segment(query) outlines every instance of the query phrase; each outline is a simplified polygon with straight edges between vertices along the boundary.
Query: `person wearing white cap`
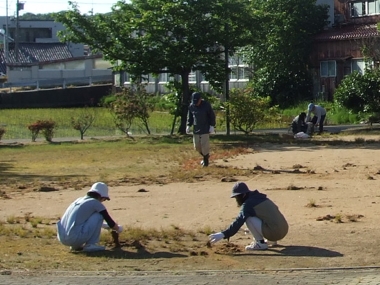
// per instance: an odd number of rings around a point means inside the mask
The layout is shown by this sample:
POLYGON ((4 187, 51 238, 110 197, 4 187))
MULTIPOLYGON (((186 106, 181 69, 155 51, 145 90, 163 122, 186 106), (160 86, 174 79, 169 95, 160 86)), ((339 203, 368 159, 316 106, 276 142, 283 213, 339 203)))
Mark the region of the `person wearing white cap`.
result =
POLYGON ((312 122, 314 126, 319 126, 319 133, 320 135, 323 131, 323 129, 324 121, 326 117, 326 111, 322 106, 314 104, 315 103, 309 103, 308 106, 308 111, 306 121, 307 122, 311 121, 312 122), (311 118, 311 112, 314 115, 312 119, 311 118))
MULTIPOLYGON (((108 192, 108 186, 102 182, 95 182, 85 196, 77 199, 69 206, 62 217, 57 223, 57 239, 64 245, 70 246, 72 250, 82 250, 88 252, 105 250, 105 247, 98 245, 100 238, 101 228, 104 227, 103 222, 105 220, 108 227, 117 233, 122 232, 122 227, 115 222, 110 216, 103 202, 110 199, 108 192)), ((116 235, 113 234, 114 241, 118 246, 118 233, 117 236, 117 240, 115 240, 116 235)))
POLYGON ((277 241, 284 238, 288 232, 288 224, 285 218, 278 208, 276 204, 268 198, 265 194, 261 193, 257 190, 251 191, 244 182, 238 182, 233 186, 232 191, 231 198, 235 198, 238 205, 241 209, 239 214, 233 223, 224 231, 209 235, 209 239, 210 243, 215 243, 222 239, 228 239, 237 233, 240 228, 245 223, 252 235, 254 240, 251 244, 245 247, 246 250, 263 250, 268 249, 268 243, 277 244, 277 241))

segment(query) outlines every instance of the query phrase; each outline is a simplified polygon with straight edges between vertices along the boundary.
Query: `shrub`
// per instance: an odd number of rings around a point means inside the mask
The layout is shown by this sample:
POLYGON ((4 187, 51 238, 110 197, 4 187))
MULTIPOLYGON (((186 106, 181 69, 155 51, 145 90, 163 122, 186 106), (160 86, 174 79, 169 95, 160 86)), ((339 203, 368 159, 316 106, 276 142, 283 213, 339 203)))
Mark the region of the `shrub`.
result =
POLYGON ((268 97, 264 98, 255 96, 252 88, 248 88, 244 89, 235 89, 231 90, 230 95, 230 99, 228 103, 226 103, 230 110, 230 119, 231 123, 235 129, 243 132, 247 134, 253 131, 257 125, 273 120, 279 113, 277 106, 270 107, 271 99, 268 97))
POLYGON ((148 122, 150 116, 150 112, 154 110, 154 105, 149 102, 151 95, 147 93, 143 85, 138 85, 135 89, 129 88, 125 88, 119 93, 115 94, 115 100, 110 103, 109 107, 114 116, 115 124, 118 129, 122 131, 129 137, 129 130, 132 124, 136 120, 142 124, 148 134, 150 133, 148 122))
POLYGON ((374 70, 367 69, 363 75, 356 71, 349 75, 345 77, 336 90, 334 96, 335 100, 339 106, 344 107, 356 113, 362 112, 369 113, 376 113, 380 112, 380 69, 372 69, 374 70))
POLYGON ((35 142, 41 129, 40 122, 41 121, 36 121, 36 122, 29 125, 28 124, 28 128, 31 132, 32 138, 32 142, 35 142))
POLYGON ((0 140, 1 140, 6 131, 6 129, 1 127, 0 128, 0 140))
POLYGON ((56 128, 56 124, 55 122, 51 120, 46 120, 48 121, 43 121, 43 127, 42 132, 46 140, 46 141, 51 142, 53 137, 55 128, 56 128))
POLYGON ((71 124, 76 131, 77 129, 80 133, 80 139, 83 140, 84 136, 85 133, 95 120, 95 115, 90 109, 86 107, 82 111, 76 118, 72 117, 71 118, 71 124))
POLYGON ((42 132, 43 136, 45 137, 46 141, 51 142, 54 134, 54 131, 56 127, 56 123, 52 120, 39 120, 35 122, 29 125, 28 124, 28 128, 31 132, 32 136, 32 142, 35 142, 37 137, 40 132, 42 132))

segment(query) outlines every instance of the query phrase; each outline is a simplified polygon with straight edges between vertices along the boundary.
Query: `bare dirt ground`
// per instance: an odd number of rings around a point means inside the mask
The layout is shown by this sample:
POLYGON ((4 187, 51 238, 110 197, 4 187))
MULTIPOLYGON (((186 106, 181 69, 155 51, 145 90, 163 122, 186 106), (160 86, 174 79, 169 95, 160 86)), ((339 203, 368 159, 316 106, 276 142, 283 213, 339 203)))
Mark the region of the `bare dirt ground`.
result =
MULTIPOLYGON (((241 155, 228 159, 212 161, 208 171, 217 166, 227 166, 252 170, 251 175, 244 177, 231 177, 225 182, 216 179, 208 180, 206 175, 199 182, 189 183, 150 184, 119 186, 114 186, 110 188, 111 201, 105 202, 109 212, 118 223, 127 226, 162 229, 174 226, 183 229, 197 232, 197 236, 182 242, 182 246, 174 251, 168 246, 151 242, 145 245, 151 256, 134 256, 133 260, 115 265, 109 261, 105 267, 142 270, 205 269, 260 269, 370 266, 379 265, 380 251, 378 244, 380 218, 379 211, 380 198, 379 185, 380 176, 379 151, 379 143, 359 143, 355 145, 319 146, 314 145, 264 144, 253 146, 253 153, 241 155), (235 180, 245 181, 252 190, 256 189, 268 195, 279 207, 287 219, 290 226, 288 235, 275 247, 263 252, 245 252, 243 247, 251 242, 250 236, 244 234, 243 229, 228 241, 224 240, 210 248, 206 248, 207 236, 201 229, 223 230, 231 223, 239 211, 234 200, 228 197, 235 180), (161 255, 153 255, 159 251, 161 255)), ((10 215, 19 216, 29 212, 36 216, 49 217, 53 219, 60 217, 70 203, 79 196, 84 195, 87 189, 76 190, 72 189, 49 192, 10 193, 11 199, 1 200, 0 219, 4 220, 10 215)), ((125 245, 124 251, 139 253, 139 246, 125 245)), ((63 251, 69 251, 54 241, 53 245, 63 251)), ((101 263, 95 270, 104 267, 101 263)), ((112 259, 113 254, 104 255, 112 259)))

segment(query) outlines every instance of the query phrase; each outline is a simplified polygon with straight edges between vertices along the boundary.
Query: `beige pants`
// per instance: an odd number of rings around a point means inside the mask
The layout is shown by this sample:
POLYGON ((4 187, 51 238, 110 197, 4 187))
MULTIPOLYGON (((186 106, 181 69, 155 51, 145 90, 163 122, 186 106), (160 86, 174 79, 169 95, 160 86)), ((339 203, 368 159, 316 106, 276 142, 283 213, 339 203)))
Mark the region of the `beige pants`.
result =
POLYGON ((210 148, 209 143, 209 139, 210 135, 208 134, 201 134, 203 135, 194 134, 193 137, 193 141, 195 150, 199 152, 201 155, 205 155, 209 154, 210 148))

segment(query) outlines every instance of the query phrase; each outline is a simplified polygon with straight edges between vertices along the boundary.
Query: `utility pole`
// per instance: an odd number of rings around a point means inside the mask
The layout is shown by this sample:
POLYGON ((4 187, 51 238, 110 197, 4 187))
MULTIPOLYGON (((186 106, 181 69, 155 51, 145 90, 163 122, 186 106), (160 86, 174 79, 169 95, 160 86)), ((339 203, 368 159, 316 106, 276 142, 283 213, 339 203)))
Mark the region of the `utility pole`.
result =
POLYGON ((24 9, 24 3, 20 3, 19 0, 17 0, 16 7, 16 25, 15 42, 15 51, 16 63, 20 62, 19 61, 19 11, 24 9))
MULTIPOLYGON (((228 27, 228 23, 225 23, 225 28, 227 36, 226 41, 224 47, 224 53, 225 73, 225 77, 226 75, 224 86, 224 92, 225 102, 229 103, 229 72, 229 47, 228 32, 229 28, 228 27)), ((226 135, 230 135, 230 116, 229 107, 227 103, 226 108, 226 114, 225 112, 226 118, 226 135)))
POLYGON ((4 52, 5 62, 7 65, 8 61, 8 36, 9 32, 8 20, 8 0, 6 0, 6 23, 4 35, 4 52))

